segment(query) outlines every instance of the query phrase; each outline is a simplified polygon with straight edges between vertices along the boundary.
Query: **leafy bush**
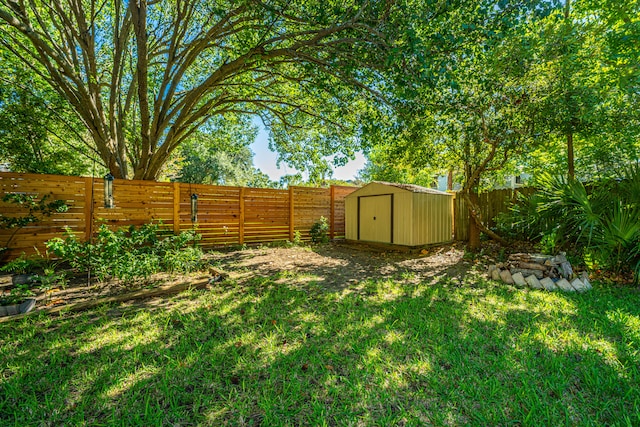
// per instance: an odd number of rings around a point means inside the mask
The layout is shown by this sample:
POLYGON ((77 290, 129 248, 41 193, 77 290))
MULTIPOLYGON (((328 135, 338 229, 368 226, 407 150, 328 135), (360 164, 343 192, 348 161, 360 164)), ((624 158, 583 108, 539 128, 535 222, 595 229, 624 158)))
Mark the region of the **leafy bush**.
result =
POLYGON ((203 266, 201 249, 196 247, 191 246, 178 249, 173 249, 166 251, 161 263, 163 270, 178 273, 188 273, 194 271, 200 270, 203 266))
POLYGON ((44 268, 43 272, 39 274, 34 277, 34 282, 38 284, 38 289, 43 292, 49 291, 55 287, 65 288, 67 284, 66 271, 56 271, 56 269, 48 267, 49 268, 44 268))
POLYGON ((507 230, 513 236, 527 238, 539 242, 550 250, 571 246, 578 247, 592 266, 618 272, 626 270, 633 271, 636 283, 640 277, 640 165, 635 165, 626 169, 619 180, 605 180, 594 183, 588 188, 576 180, 546 176, 542 181, 541 189, 531 197, 521 199, 508 214, 499 219, 501 231, 507 230))
POLYGON ((295 246, 299 246, 303 244, 302 236, 300 231, 296 230, 294 233, 293 241, 291 243, 295 246))
POLYGON ((31 256, 27 257, 23 252, 19 257, 15 259, 0 267, 0 272, 6 272, 18 274, 22 274, 33 273, 34 271, 42 268, 45 262, 44 258, 40 256, 31 256))
POLYGON ((319 220, 312 225, 310 232, 311 239, 313 243, 325 243, 329 242, 329 234, 328 236, 329 229, 329 225, 327 220, 325 217, 321 216, 319 220))
POLYGON ((201 260, 202 251, 194 245, 201 237, 190 230, 176 235, 161 231, 158 224, 147 224, 137 228, 133 226, 112 231, 103 223, 92 242, 80 242, 71 231, 67 230, 65 238, 56 238, 47 242, 47 249, 68 263, 71 267, 80 271, 90 271, 101 280, 112 277, 127 282, 148 278, 152 274, 162 271, 186 273, 200 269, 203 265, 201 260))

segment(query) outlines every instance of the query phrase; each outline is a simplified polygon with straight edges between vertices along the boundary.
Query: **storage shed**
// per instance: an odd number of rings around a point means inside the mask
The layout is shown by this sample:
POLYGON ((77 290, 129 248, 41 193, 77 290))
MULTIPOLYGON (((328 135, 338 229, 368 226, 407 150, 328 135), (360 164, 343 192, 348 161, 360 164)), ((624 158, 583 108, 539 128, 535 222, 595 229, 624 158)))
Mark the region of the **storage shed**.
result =
POLYGON ((453 237, 453 194, 414 185, 379 182, 372 182, 345 197, 345 215, 346 239, 354 241, 374 242, 410 246, 418 246, 451 241, 453 237))

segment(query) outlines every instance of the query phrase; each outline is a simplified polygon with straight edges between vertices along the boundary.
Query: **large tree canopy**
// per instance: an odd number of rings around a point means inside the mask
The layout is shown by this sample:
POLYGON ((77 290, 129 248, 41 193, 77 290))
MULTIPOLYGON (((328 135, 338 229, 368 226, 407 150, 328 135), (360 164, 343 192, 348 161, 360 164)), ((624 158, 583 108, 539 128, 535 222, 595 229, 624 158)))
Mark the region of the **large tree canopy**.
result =
MULTIPOLYGON (((541 162, 547 171, 554 170, 554 164, 560 166, 553 172, 583 179, 601 175, 617 163, 624 163, 637 157, 638 115, 633 105, 638 95, 632 64, 636 59, 623 49, 618 39, 626 24, 619 28, 615 20, 623 21, 620 13, 630 6, 626 5, 617 12, 582 0, 564 0, 562 7, 546 17, 528 26, 529 40, 535 51, 535 60, 528 79, 531 92, 537 99, 538 115, 544 119, 538 127, 545 143, 541 155, 527 159, 527 163, 541 162)), ((633 40, 634 35, 630 33, 624 36, 625 41, 633 40)))
POLYGON ((416 69, 402 90, 403 96, 413 100, 402 114, 400 123, 381 133, 386 142, 378 141, 371 152, 378 165, 370 167, 369 172, 398 173, 402 176, 425 179, 418 171, 426 169, 442 172, 453 170, 463 173, 462 195, 468 202, 472 218, 470 234, 472 247, 478 246, 480 229, 500 239, 484 225, 478 206, 477 193, 483 179, 490 172, 499 170, 533 142, 535 118, 532 112, 532 99, 526 78, 533 55, 525 33, 528 22, 546 14, 551 4, 544 6, 534 0, 511 4, 501 1, 488 0, 472 4, 466 3, 456 10, 440 15, 436 21, 417 29, 414 44, 407 43, 408 66, 416 69), (396 167, 384 168, 385 161, 396 167))
POLYGON ((548 170, 562 160, 562 172, 572 174, 573 138, 578 140, 580 173, 592 169, 588 162, 603 165, 602 159, 624 162, 637 158, 638 113, 636 108, 638 95, 638 55, 630 46, 638 46, 638 3, 619 5, 615 2, 594 0, 505 2, 500 0, 485 0, 476 2, 461 2, 457 9, 449 10, 426 23, 416 19, 403 47, 406 65, 412 72, 396 76, 401 84, 396 91, 402 99, 399 120, 382 120, 377 138, 371 144, 366 177, 377 179, 399 179, 428 184, 434 175, 454 170, 462 176, 462 194, 470 205, 472 247, 479 245, 479 229, 498 239, 484 224, 477 208, 477 190, 487 178, 495 185, 497 172, 533 165, 541 156, 545 160, 541 168, 548 170))
POLYGON ((536 169, 584 179, 591 179, 604 176, 619 176, 619 167, 638 158, 640 129, 637 104, 639 95, 640 71, 637 52, 628 48, 634 45, 640 48, 640 5, 637 1, 617 2, 582 0, 564 0, 562 7, 544 19, 529 26, 532 44, 536 46, 536 59, 529 78, 538 100, 538 115, 545 118, 537 130, 544 134, 544 146, 524 160, 535 176, 536 169))
MULTIPOLYGON (((355 90, 374 95, 378 81, 375 65, 385 62, 383 34, 389 13, 389 3, 353 0, 318 2, 298 0, 216 0, 101 1, 87 0, 43 1, 0 0, 0 45, 27 64, 69 102, 87 130, 102 160, 115 177, 154 180, 173 151, 212 117, 232 113, 259 115, 276 129, 297 129, 307 116, 315 117, 324 130, 314 142, 329 140, 333 150, 341 150, 329 135, 341 130, 347 138, 354 132, 345 119, 355 90)), ((287 144, 286 138, 277 139, 281 131, 273 132, 277 143, 287 144)), ((353 149, 347 146, 345 155, 350 155, 353 149)))
POLYGON ((7 165, 12 171, 58 174, 80 174, 89 172, 94 164, 92 160, 95 156, 82 141, 85 135, 83 127, 64 100, 50 87, 13 56, 0 49, 0 162, 7 165))

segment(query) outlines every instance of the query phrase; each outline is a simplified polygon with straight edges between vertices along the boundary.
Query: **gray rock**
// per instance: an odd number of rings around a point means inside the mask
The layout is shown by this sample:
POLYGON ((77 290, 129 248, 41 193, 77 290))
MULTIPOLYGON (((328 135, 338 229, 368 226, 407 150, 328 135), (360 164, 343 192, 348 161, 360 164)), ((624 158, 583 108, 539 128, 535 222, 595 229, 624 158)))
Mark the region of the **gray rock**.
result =
POLYGON ((511 273, 507 270, 502 270, 500 273, 500 277, 504 283, 510 284, 514 284, 514 282, 511 273))
POLYGON ((583 292, 587 291, 587 289, 583 282, 580 279, 576 278, 574 280, 570 282, 572 287, 577 291, 579 292, 583 292))
POLYGON ((549 291, 554 291, 558 289, 553 280, 547 277, 546 277, 541 280, 540 279, 540 283, 544 288, 545 289, 549 291))
POLYGON ((525 279, 527 283, 531 288, 536 289, 544 289, 537 277, 534 275, 530 275, 525 279))
POLYGON ((489 265, 488 269, 487 270, 488 277, 491 277, 492 275, 493 270, 495 270, 497 268, 496 265, 489 265))
POLYGON ((36 298, 30 298, 19 304, 15 304, 0 306, 0 317, 9 316, 26 313, 30 311, 35 307, 36 303, 36 298))
POLYGON ((580 278, 584 285, 587 291, 592 289, 592 286, 589 280, 588 273, 586 272, 582 272, 580 278))
POLYGON ((554 257, 553 256, 552 262, 555 264, 561 264, 567 262, 566 254, 563 251, 562 253, 554 257))
POLYGON ((500 273, 500 269, 496 268, 491 272, 491 277, 492 279, 497 281, 501 280, 500 273))
POLYGON ((516 286, 521 287, 526 287, 527 283, 522 273, 519 272, 512 275, 512 279, 516 286))
POLYGON ((563 278, 559 280, 555 283, 557 287, 566 292, 575 292, 575 288, 572 287, 569 281, 563 278))
POLYGON ((562 262, 559 267, 559 271, 562 276, 566 279, 568 279, 573 276, 573 271, 571 266, 569 262, 568 261, 566 262, 562 262))
POLYGON ((8 316, 12 316, 20 313, 20 305, 18 304, 13 304, 11 305, 0 306, 0 315, 1 317, 8 316))
POLYGON ((511 268, 510 271, 512 275, 519 272, 523 274, 523 276, 535 275, 538 279, 542 279, 544 276, 543 271, 537 270, 518 268, 511 268))

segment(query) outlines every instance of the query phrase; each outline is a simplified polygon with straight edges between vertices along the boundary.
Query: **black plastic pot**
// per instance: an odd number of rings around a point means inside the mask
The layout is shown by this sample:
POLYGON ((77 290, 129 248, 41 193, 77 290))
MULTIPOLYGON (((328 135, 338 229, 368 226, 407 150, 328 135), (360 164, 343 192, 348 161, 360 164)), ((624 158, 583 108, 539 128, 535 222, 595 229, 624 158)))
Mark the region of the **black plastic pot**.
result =
POLYGON ((35 307, 36 303, 36 298, 29 298, 19 304, 14 304, 10 305, 0 306, 0 317, 9 316, 26 313, 30 311, 35 307))

